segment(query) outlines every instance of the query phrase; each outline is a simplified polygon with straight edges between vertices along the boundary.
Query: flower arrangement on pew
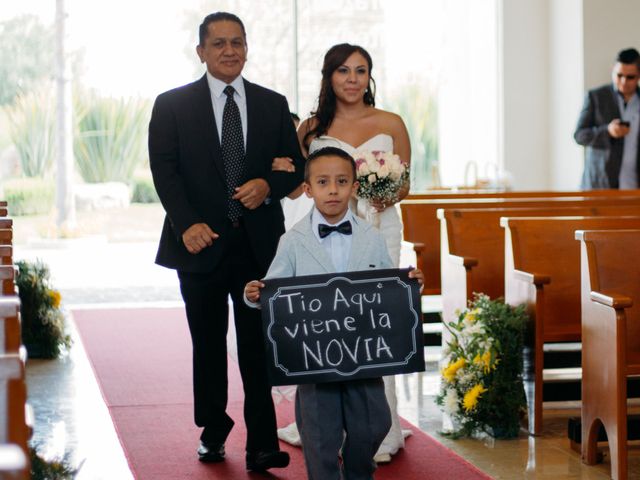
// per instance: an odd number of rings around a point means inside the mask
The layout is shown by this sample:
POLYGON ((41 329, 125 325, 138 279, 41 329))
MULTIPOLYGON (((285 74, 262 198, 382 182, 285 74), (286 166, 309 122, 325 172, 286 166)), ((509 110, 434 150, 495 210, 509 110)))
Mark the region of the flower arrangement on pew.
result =
POLYGON ((16 279, 21 305, 22 340, 26 347, 30 358, 57 358, 64 349, 71 346, 71 337, 64 332, 65 315, 60 308, 61 302, 61 294, 50 286, 50 272, 48 266, 38 259, 36 262, 17 261, 18 273, 16 279))
POLYGON ((399 156, 390 152, 378 151, 356 151, 353 156, 356 164, 357 179, 359 183, 359 187, 357 193, 357 197, 369 200, 378 200, 390 202, 396 201, 398 196, 398 192, 402 185, 408 181, 409 173, 407 164, 400 160, 399 156))
POLYGON ((522 354, 525 327, 527 317, 523 306, 514 308, 500 300, 492 300, 484 294, 475 294, 467 309, 457 313, 457 319, 445 325, 452 337, 443 351, 444 367, 441 372, 441 386, 436 401, 443 411, 450 416, 454 426, 453 430, 442 433, 455 438, 466 436, 489 435, 495 438, 517 438, 520 426, 520 419, 526 408, 522 376, 523 363, 522 354))

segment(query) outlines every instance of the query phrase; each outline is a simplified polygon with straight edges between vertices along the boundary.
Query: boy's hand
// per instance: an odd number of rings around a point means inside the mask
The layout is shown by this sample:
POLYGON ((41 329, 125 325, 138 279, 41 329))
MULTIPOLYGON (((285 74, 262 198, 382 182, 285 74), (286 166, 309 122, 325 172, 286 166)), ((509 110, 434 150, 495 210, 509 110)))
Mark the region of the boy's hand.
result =
POLYGON ((419 269, 415 268, 408 273, 409 278, 413 278, 417 279, 419 284, 420 284, 420 292, 422 292, 423 288, 424 280, 424 276, 423 272, 419 269))
POLYGON ((245 295, 248 300, 254 303, 258 302, 260 298, 260 289, 265 287, 264 283, 259 281, 255 280, 248 283, 245 287, 245 295))

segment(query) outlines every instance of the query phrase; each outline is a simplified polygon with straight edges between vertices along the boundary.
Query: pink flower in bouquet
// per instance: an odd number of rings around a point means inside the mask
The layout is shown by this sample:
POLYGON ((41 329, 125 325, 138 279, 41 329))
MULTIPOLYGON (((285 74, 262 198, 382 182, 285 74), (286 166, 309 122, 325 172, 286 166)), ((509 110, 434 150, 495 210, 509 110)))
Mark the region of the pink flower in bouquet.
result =
POLYGON ((394 201, 397 197, 398 191, 408 177, 407 164, 401 161, 398 155, 391 152, 375 151, 358 151, 353 154, 356 164, 357 179, 360 185, 357 194, 360 198, 367 199, 377 199, 385 201, 394 201))

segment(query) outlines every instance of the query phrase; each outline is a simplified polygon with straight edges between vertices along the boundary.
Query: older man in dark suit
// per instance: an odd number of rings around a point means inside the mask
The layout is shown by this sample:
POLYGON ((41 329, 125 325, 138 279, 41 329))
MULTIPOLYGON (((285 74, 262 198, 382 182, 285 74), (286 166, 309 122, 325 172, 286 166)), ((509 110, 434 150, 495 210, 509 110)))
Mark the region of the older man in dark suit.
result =
POLYGON ((638 175, 640 171, 640 151, 638 147, 640 140, 640 92, 637 87, 640 76, 640 53, 632 48, 621 51, 618 55, 612 71, 613 83, 591 90, 587 93, 574 135, 576 142, 586 147, 585 166, 581 186, 584 189, 613 188, 628 189, 638 188, 638 175))
POLYGON ((227 359, 228 295, 232 298, 237 336, 238 358, 245 394, 244 417, 247 429, 246 469, 260 471, 288 465, 289 455, 279 450, 274 409, 266 374, 266 358, 259 314, 242 302, 243 286, 250 280, 263 277, 274 255, 280 235, 284 232, 284 219, 279 200, 301 184, 304 165, 286 99, 281 95, 244 80, 241 75, 247 56, 246 32, 241 20, 233 14, 219 11, 206 17, 200 27, 197 54, 207 68, 206 74, 195 82, 162 94, 156 99, 149 128, 149 153, 154 182, 166 214, 156 260, 158 264, 177 270, 192 339, 195 423, 203 428, 197 455, 202 462, 224 461, 224 444, 234 422, 227 414, 227 359), (273 172, 271 166, 275 157, 289 157, 295 167, 295 172, 273 172))

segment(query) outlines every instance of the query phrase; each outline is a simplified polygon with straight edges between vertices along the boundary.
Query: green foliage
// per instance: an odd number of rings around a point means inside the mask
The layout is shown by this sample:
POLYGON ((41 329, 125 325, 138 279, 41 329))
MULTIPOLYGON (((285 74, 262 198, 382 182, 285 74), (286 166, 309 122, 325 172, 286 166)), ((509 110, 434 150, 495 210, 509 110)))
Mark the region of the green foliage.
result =
POLYGON ((64 315, 60 308, 61 297, 59 292, 50 287, 50 272, 48 266, 38 259, 34 262, 17 261, 18 272, 16 283, 18 288, 21 305, 22 339, 28 351, 30 357, 49 358, 57 358, 61 352, 63 348, 70 348, 71 340, 64 330, 64 315))
POLYGON ((130 183, 135 170, 147 160, 146 142, 148 122, 150 117, 150 103, 142 99, 122 99, 99 97, 92 93, 78 95, 76 105, 77 129, 74 145, 75 158, 79 173, 86 182, 93 183, 116 181, 130 183))
POLYGON ((73 480, 76 476, 78 469, 74 469, 70 464, 68 455, 61 459, 48 461, 39 456, 36 448, 30 447, 29 450, 31 467, 30 476, 31 480, 73 480))
POLYGON ((132 202, 137 203, 157 203, 160 201, 151 177, 144 177, 138 176, 133 179, 132 198, 132 202))
POLYGON ((389 102, 388 108, 402 117, 406 125, 411 141, 411 192, 424 191, 436 181, 432 176, 432 167, 438 159, 438 113, 436 96, 430 89, 420 85, 410 85, 389 102))
POLYGON ((42 177, 51 171, 55 156, 54 114, 55 110, 49 88, 43 88, 26 94, 18 95, 13 105, 6 108, 6 114, 8 118, 9 136, 16 148, 19 156, 23 174, 28 177, 42 177))
POLYGON ((22 15, 0 23, 0 105, 7 105, 12 103, 18 94, 28 92, 41 82, 52 77, 54 58, 54 31, 53 26, 44 26, 35 15, 22 15))
POLYGON ((520 417, 526 407, 522 377, 523 362, 522 353, 527 316, 523 305, 514 308, 500 300, 492 301, 484 294, 475 294, 467 310, 460 313, 456 321, 449 322, 446 326, 452 337, 445 351, 446 366, 442 371, 441 389, 436 401, 459 427, 448 434, 454 437, 469 436, 483 432, 495 437, 510 438, 518 436, 520 417))
POLYGON ((54 195, 55 193, 53 181, 49 179, 37 178, 18 178, 8 180, 2 184, 4 194, 2 199, 7 201, 9 214, 13 216, 30 215, 45 213, 49 211, 54 201, 54 195))

